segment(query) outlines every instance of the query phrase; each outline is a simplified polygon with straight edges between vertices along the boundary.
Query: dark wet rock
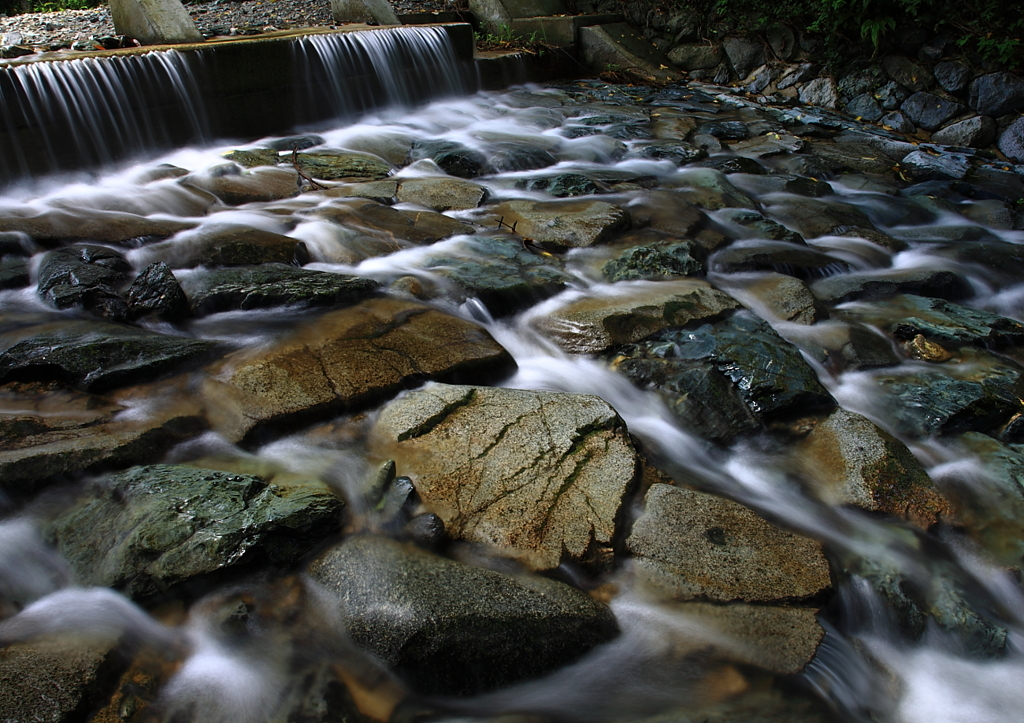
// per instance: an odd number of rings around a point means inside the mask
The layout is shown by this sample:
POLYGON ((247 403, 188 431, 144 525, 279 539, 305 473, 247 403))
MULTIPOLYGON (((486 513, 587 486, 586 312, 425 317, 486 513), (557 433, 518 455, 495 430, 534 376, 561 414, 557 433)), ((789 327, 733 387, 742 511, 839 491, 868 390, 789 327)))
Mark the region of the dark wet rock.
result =
POLYGON ((713 440, 725 440, 756 427, 758 421, 781 415, 832 407, 834 402, 796 348, 781 339, 767 323, 741 313, 714 325, 707 324, 694 330, 676 329, 660 332, 638 343, 622 347, 613 361, 615 368, 640 386, 659 390, 683 426, 713 440))
POLYGON ((765 46, 760 40, 743 37, 731 36, 725 38, 722 44, 723 49, 738 77, 743 78, 747 77, 752 70, 765 63, 765 46))
POLYGON ((186 277, 185 286, 192 313, 199 315, 232 310, 241 310, 298 304, 315 307, 347 305, 374 295, 380 287, 379 283, 371 279, 355 276, 303 269, 278 263, 268 263, 263 265, 200 270, 186 277))
POLYGON ((227 205, 241 205, 249 203, 274 201, 299 195, 301 177, 294 169, 282 167, 260 167, 250 170, 244 170, 236 163, 229 163, 198 173, 194 173, 182 178, 180 182, 184 185, 205 190, 227 205))
POLYGON ((706 43, 689 44, 677 45, 668 52, 667 56, 670 61, 679 68, 686 71, 705 69, 711 69, 717 67, 722 60, 723 53, 720 46, 706 43))
POLYGON ((838 105, 839 99, 835 81, 828 77, 821 77, 805 83, 799 90, 800 101, 809 105, 835 109, 838 105))
POLYGON ((1016 76, 1006 72, 998 72, 980 76, 970 83, 968 105, 980 115, 996 117, 1024 108, 1024 81, 1016 76))
POLYGON ((866 68, 853 70, 839 78, 837 82, 837 89, 841 97, 848 102, 854 98, 865 94, 869 94, 885 82, 886 76, 879 66, 870 66, 866 68))
POLYGON ((769 65, 762 65, 745 78, 743 82, 745 82, 744 88, 745 92, 756 94, 762 93, 767 88, 782 74, 783 69, 769 65))
POLYGON ((698 125, 696 132, 700 134, 710 135, 722 140, 743 140, 749 137, 749 131, 745 122, 739 121, 721 121, 716 120, 704 122, 698 125))
POLYGON ((901 112, 895 111, 884 115, 879 120, 879 124, 886 128, 902 133, 909 134, 914 133, 916 129, 912 122, 901 112))
POLYGON ((806 82, 814 78, 814 74, 815 66, 810 63, 802 63, 795 66, 791 66, 787 69, 776 83, 776 87, 781 90, 806 82))
POLYGON ((982 543, 988 553, 993 555, 1000 564, 1014 565, 1024 552, 1024 542, 1020 539, 1021 521, 1024 511, 1024 446, 1018 443, 1006 444, 979 432, 968 432, 960 435, 957 443, 965 457, 978 459, 980 469, 965 468, 953 469, 938 476, 938 481, 956 507, 957 522, 967 528, 975 539, 982 543))
POLYGON ((538 569, 555 569, 565 558, 600 568, 607 567, 624 497, 638 475, 638 457, 622 420, 607 403, 595 396, 494 388, 432 384, 389 403, 382 411, 371 433, 371 448, 376 456, 396 459, 398 469, 410 477, 425 507, 440 516, 450 537, 496 546, 538 569), (473 447, 468 464, 465 450, 468 439, 473 447))
POLYGON ((853 505, 869 511, 879 512, 906 519, 924 529, 950 514, 950 506, 937 491, 927 472, 904 444, 863 416, 843 409, 837 409, 827 418, 816 425, 809 435, 794 446, 794 458, 802 474, 801 478, 816 497, 830 505, 853 505))
POLYGON ((179 389, 164 383, 154 396, 162 402, 148 415, 120 415, 131 403, 131 399, 122 402, 49 384, 9 383, 0 387, 0 395, 6 411, 0 414, 0 478, 7 493, 14 494, 29 492, 50 478, 97 468, 125 467, 158 458, 170 447, 202 432, 206 428, 200 410, 188 389, 179 389), (171 401, 162 397, 164 391, 176 395, 171 401))
POLYGON ((882 248, 892 252, 898 252, 906 250, 910 246, 906 242, 889 235, 880 231, 860 228, 838 231, 835 235, 840 237, 859 238, 866 240, 882 248))
POLYGON ((940 128, 953 118, 967 110, 963 105, 926 92, 916 92, 903 102, 900 109, 914 124, 927 130, 934 131, 940 128))
POLYGON ((958 61, 943 61, 936 63, 933 69, 935 78, 939 85, 945 90, 950 93, 958 93, 965 88, 971 77, 970 69, 958 61))
POLYGON ((845 574, 855 574, 869 584, 884 602, 893 622, 911 639, 920 639, 935 628, 954 638, 965 654, 972 657, 999 658, 1007 645, 1008 631, 992 613, 993 601, 979 590, 979 586, 942 557, 927 557, 926 569, 919 571, 901 571, 896 561, 889 556, 877 556, 871 559, 853 560, 843 566, 845 574))
POLYGON ((253 149, 245 149, 235 150, 225 154, 224 158, 245 168, 254 168, 262 166, 275 166, 281 161, 281 157, 277 151, 267 148, 257 148, 253 149))
POLYGON ((662 140, 658 141, 641 141, 634 145, 633 152, 642 157, 657 160, 668 160, 678 165, 683 165, 706 158, 707 154, 705 150, 685 142, 669 140, 662 140))
POLYGON ((906 156, 899 164, 899 168, 908 179, 917 182, 936 180, 957 180, 962 179, 970 172, 971 164, 967 155, 955 153, 949 153, 935 154, 924 151, 914 151, 906 156))
POLYGON ((127 278, 126 273, 131 267, 121 254, 111 249, 99 245, 79 244, 48 252, 42 258, 38 272, 38 291, 45 299, 58 308, 62 309, 79 306, 100 316, 114 320, 123 320, 127 315, 127 308, 115 291, 127 278))
POLYGON ((154 262, 145 268, 133 281, 124 294, 130 317, 137 318, 152 315, 174 322, 186 318, 189 314, 189 303, 184 292, 169 267, 162 262, 154 262))
POLYGON ((718 215, 719 219, 743 227, 751 232, 751 237, 782 241, 804 246, 805 242, 797 233, 755 211, 744 209, 724 209, 718 215))
POLYGON ((1024 375, 1019 367, 988 353, 961 350, 959 357, 972 364, 945 365, 940 369, 916 369, 903 372, 889 372, 876 377, 875 381, 885 400, 887 411, 894 421, 894 431, 899 435, 919 439, 937 435, 977 431, 998 436, 999 430, 1021 411, 1020 399, 1024 397, 1024 375))
POLYGON ((29 285, 31 280, 30 277, 28 260, 22 257, 9 255, 0 258, 0 290, 21 288, 29 285))
POLYGON ((938 298, 930 298, 907 294, 886 304, 867 305, 849 310, 850 314, 886 328, 899 340, 909 340, 920 334, 929 340, 945 347, 954 348, 967 345, 996 349, 1002 349, 1024 345, 1024 323, 983 310, 969 308, 938 298))
POLYGON ((960 213, 966 218, 989 227, 1007 229, 1013 229, 1017 224, 1016 214, 1010 205, 1000 200, 988 199, 962 204, 959 208, 960 213))
POLYGON ((274 139, 266 142, 266 147, 277 152, 303 151, 313 147, 325 144, 326 140, 321 136, 314 134, 304 134, 274 139))
POLYGON ((443 254, 439 252, 423 258, 423 268, 450 280, 462 290, 461 299, 475 298, 483 303, 494 317, 503 317, 521 310, 564 289, 571 282, 571 276, 565 272, 559 259, 540 254, 526 246, 522 240, 481 236, 464 239, 457 246, 447 245, 443 254))
POLYGON ((266 263, 303 264, 309 261, 308 250, 303 242, 284 235, 248 226, 232 225, 199 230, 186 241, 174 240, 152 245, 142 250, 143 258, 164 260, 173 268, 192 268, 198 266, 242 266, 266 263))
POLYGON ((299 169, 308 176, 319 179, 328 180, 367 181, 383 179, 392 173, 392 165, 377 155, 352 151, 325 151, 301 152, 296 154, 295 161, 299 169))
POLYGON ((766 214, 798 232, 803 238, 808 239, 839 233, 853 229, 876 230, 868 217, 859 207, 839 201, 827 201, 808 198, 792 199, 773 198, 765 200, 764 209, 766 214))
POLYGON ((892 170, 897 160, 881 152, 876 148, 866 144, 856 143, 822 143, 811 144, 810 150, 815 160, 819 161, 830 173, 845 172, 853 172, 877 174, 883 176, 892 176, 892 170))
POLYGON ((82 712, 89 710, 104 693, 116 670, 112 657, 112 645, 62 643, 58 645, 48 641, 36 647, 24 644, 13 645, 0 650, 0 703, 6 721, 30 721, 44 723, 68 723, 80 719, 82 712))
POLYGON ((900 106, 910 95, 909 91, 894 81, 890 81, 878 87, 874 92, 873 96, 881 108, 885 111, 896 111, 900 106))
POLYGON ((844 261, 812 248, 784 242, 757 240, 748 240, 737 242, 715 253, 709 260, 709 267, 716 272, 726 274, 759 271, 774 271, 806 280, 827 276, 847 271, 850 266, 844 261))
POLYGON ((324 483, 311 480, 290 485, 270 484, 258 477, 179 465, 155 465, 134 468, 105 478, 52 523, 48 532, 83 584, 117 588, 130 597, 145 598, 192 579, 248 563, 283 565, 293 562, 328 534, 340 528, 343 503, 324 483))
POLYGON ((85 390, 100 390, 151 380, 181 366, 207 358, 217 347, 217 343, 181 337, 173 337, 111 322, 60 319, 26 326, 10 327, 0 335, 0 380, 62 381, 85 390))
POLYGON ((459 178, 421 178, 401 181, 398 186, 396 196, 399 202, 416 204, 439 212, 476 208, 485 198, 488 192, 482 186, 459 178))
POLYGON ((295 333, 263 349, 238 351, 214 367, 202 393, 210 400, 211 425, 233 441, 261 428, 282 429, 301 421, 327 417, 347 409, 360 409, 428 379, 482 382, 499 378, 515 365, 509 354, 480 327, 422 305, 389 298, 369 299, 360 305, 329 313, 301 326, 295 333))
POLYGON ((517 187, 531 191, 540 191, 559 198, 590 195, 602 192, 605 188, 586 175, 581 173, 567 172, 553 175, 547 175, 522 179, 516 182, 517 187))
POLYGON ((643 513, 634 524, 626 545, 633 555, 637 582, 646 593, 675 600, 699 600, 723 603, 735 602, 783 603, 816 598, 831 587, 829 567, 819 543, 778 528, 744 506, 714 495, 664 484, 654 484, 647 493, 643 513))
POLYGON ((400 675, 416 691, 429 694, 468 695, 544 675, 578 658, 594 646, 614 638, 619 631, 613 615, 604 605, 568 585, 543 578, 514 577, 452 561, 384 538, 354 537, 320 555, 311 565, 308 573, 337 599, 343 621, 353 641, 400 675))
POLYGON ((973 297, 973 290, 968 280, 961 275, 951 271, 921 270, 886 271, 875 273, 854 273, 835 276, 817 281, 811 286, 816 297, 831 304, 836 304, 854 300, 873 300, 901 294, 908 294, 957 301, 973 297))
POLYGON ((804 344, 803 350, 817 360, 834 374, 861 369, 873 369, 896 366, 903 361, 894 349, 891 341, 874 330, 858 323, 844 323, 833 316, 827 334, 823 334, 817 341, 820 345, 816 349, 804 344))
POLYGON ((926 90, 932 83, 934 79, 931 72, 922 64, 902 56, 886 56, 882 61, 882 66, 888 76, 893 80, 911 90, 917 92, 926 90))
POLYGON ((697 165, 703 168, 707 168, 719 171, 724 174, 738 173, 751 174, 762 174, 766 172, 763 166, 754 159, 742 156, 728 155, 716 155, 702 161, 697 165))
POLYGON ((663 106, 657 113, 652 114, 652 131, 656 139, 671 141, 687 141, 695 131, 697 124, 697 119, 679 110, 663 106))
POLYGON ((635 289, 629 296, 586 296, 569 302, 531 321, 533 327, 571 353, 590 354, 602 352, 615 345, 636 341, 660 330, 713 319, 738 308, 740 304, 726 294, 713 288, 705 280, 683 279, 635 289))
POLYGON ((488 215, 496 222, 500 217, 506 225, 516 225, 516 232, 522 237, 553 251, 559 252, 574 248, 586 247, 609 240, 629 226, 629 216, 622 208, 603 201, 576 199, 572 200, 548 201, 513 200, 487 207, 488 215))
POLYGON ((730 143, 730 149, 738 155, 756 158, 768 158, 785 154, 798 152, 804 149, 806 143, 801 139, 789 134, 772 131, 767 133, 755 136, 744 141, 730 143))
POLYGON ((487 158, 481 153, 456 142, 443 140, 418 140, 413 143, 408 156, 409 162, 427 158, 431 159, 443 170, 450 175, 465 178, 473 178, 482 174, 487 164, 487 158))
POLYGON ((602 274, 609 282, 640 280, 663 280, 681 277, 702 276, 705 272, 706 253, 702 247, 692 242, 684 242, 639 246, 627 249, 616 257, 606 262, 602 269, 602 274))
POLYGON ((1018 199, 1024 196, 1024 177, 1014 171, 994 168, 990 166, 978 166, 971 171, 966 180, 965 189, 965 195, 971 198, 994 198, 1012 204, 1018 199))
POLYGON ((846 111, 853 116, 871 122, 879 120, 883 115, 883 110, 872 94, 867 93, 863 93, 851 99, 846 105, 846 111))
POLYGON ((559 160, 547 149, 518 142, 497 143, 488 149, 488 159, 487 173, 496 173, 522 171, 543 168, 556 164, 559 160))
POLYGON ((1018 118, 1005 129, 1000 135, 998 141, 998 147, 1000 151, 1012 160, 1018 163, 1024 163, 1024 118, 1018 118))
POLYGON ((931 139, 933 143, 952 146, 974 148, 983 148, 992 145, 996 139, 998 130, 995 120, 987 116, 976 116, 971 118, 951 124, 933 133, 931 139))

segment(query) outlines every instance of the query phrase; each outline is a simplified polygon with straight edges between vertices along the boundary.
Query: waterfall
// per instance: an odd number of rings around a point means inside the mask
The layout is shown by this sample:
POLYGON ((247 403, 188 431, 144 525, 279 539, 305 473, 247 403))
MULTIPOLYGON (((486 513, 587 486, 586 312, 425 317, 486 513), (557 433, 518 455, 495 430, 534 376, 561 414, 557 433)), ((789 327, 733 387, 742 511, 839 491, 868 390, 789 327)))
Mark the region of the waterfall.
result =
POLYGON ((26 175, 39 167, 52 172, 73 168, 105 165, 180 143, 201 142, 210 135, 190 56, 172 50, 134 55, 32 63, 0 70, 0 103, 3 107, 2 121, 10 141, 0 148, 0 169, 7 177, 26 175))
POLYGON ((466 94, 475 90, 463 66, 459 63, 447 32, 442 27, 418 27, 412 26, 370 32, 312 35, 297 39, 292 46, 295 56, 295 87, 302 90, 297 99, 299 123, 325 118, 349 119, 374 108, 397 106, 406 107, 432 100, 466 94))
POLYGON ((217 138, 254 138, 288 132, 297 126, 337 119, 351 120, 360 113, 393 106, 406 107, 431 100, 465 94, 476 89, 470 64, 458 58, 449 28, 414 26, 371 31, 321 34, 302 37, 268 38, 185 49, 29 63, 0 68, 0 185, 42 174, 107 166, 184 146, 206 143, 217 138))

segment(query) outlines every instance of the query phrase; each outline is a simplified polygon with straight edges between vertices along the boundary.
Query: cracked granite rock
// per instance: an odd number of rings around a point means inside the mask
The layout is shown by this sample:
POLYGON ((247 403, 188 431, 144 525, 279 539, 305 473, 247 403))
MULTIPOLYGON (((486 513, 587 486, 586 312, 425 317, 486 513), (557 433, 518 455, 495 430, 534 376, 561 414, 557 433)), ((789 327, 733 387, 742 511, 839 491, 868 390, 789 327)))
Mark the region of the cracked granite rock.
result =
POLYGON ((540 570, 557 567, 565 557, 599 567, 609 554, 623 497, 638 474, 638 458, 623 422, 608 404, 596 396, 506 389, 431 384, 389 404, 380 414, 372 434, 372 454, 396 459, 400 471, 410 477, 425 505, 444 520, 446 531, 453 537, 501 547, 540 570))

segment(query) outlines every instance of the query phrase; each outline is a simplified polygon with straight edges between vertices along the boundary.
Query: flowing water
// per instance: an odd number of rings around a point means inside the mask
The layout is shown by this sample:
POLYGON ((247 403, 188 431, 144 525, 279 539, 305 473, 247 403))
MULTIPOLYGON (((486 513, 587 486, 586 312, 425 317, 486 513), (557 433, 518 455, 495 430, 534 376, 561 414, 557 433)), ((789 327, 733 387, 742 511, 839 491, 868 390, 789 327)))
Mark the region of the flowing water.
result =
MULTIPOLYGON (((429 303, 482 326, 514 357, 517 368, 504 387, 599 395, 613 406, 659 467, 681 481, 741 502, 778 524, 821 542, 837 570, 847 568, 822 619, 826 634, 813 660, 795 677, 747 674, 746 692, 730 699, 730 678, 715 678, 684 653, 707 645, 725 651, 742 650, 744 639, 727 639, 676 609, 631 593, 626 555, 620 554, 613 573, 603 580, 578 579, 579 584, 615 583, 611 604, 622 630, 620 637, 545 678, 461 701, 422 701, 417 705, 447 721, 521 714, 553 720, 790 720, 780 698, 814 702, 826 720, 973 723, 1020 720, 1024 709, 1021 590, 1005 558, 998 558, 982 541, 943 527, 926 536, 890 519, 822 501, 794 482, 788 448, 768 435, 717 446, 683 428, 657 392, 638 389, 603 359, 564 353, 531 322, 578 298, 638 294, 650 281, 607 282, 595 271, 607 256, 602 245, 566 253, 567 289, 520 312, 497 317, 478 299, 465 297, 422 261, 461 245, 461 235, 426 246, 390 238, 388 252, 368 252, 357 243, 374 232, 347 228, 316 213, 333 199, 313 191, 282 200, 204 207, 162 168, 184 169, 192 179, 216 178, 233 143, 211 142, 183 147, 137 165, 106 166, 87 177, 43 177, 9 191, 0 203, 3 215, 29 216, 67 209, 85 221, 113 212, 192 221, 198 228, 172 235, 170 244, 141 244, 125 253, 136 273, 153 261, 183 258, 202 231, 232 225, 279 233, 306 243, 312 269, 359 275, 388 285, 409 277, 440 291, 429 303), (874 565, 927 590, 956 591, 986 623, 1006 632, 999 655, 974 655, 958 633, 930 623, 917 639, 903 631, 887 601, 861 573, 874 565)), ((728 106, 699 91, 659 103, 629 99, 641 91, 584 85, 472 94, 454 77, 437 92, 446 99, 427 104, 417 85, 394 87, 382 63, 364 69, 379 76, 380 92, 396 107, 352 120, 367 104, 344 85, 344 68, 366 63, 379 36, 370 34, 342 49, 359 57, 340 66, 324 35, 300 42, 302 66, 332 89, 323 100, 342 121, 314 128, 325 148, 364 150, 425 140, 453 141, 491 156, 509 144, 544 148, 558 161, 544 173, 614 171, 666 190, 686 187, 696 168, 638 154, 638 139, 581 121, 601 114, 627 118, 618 128, 642 124, 655 109, 704 120, 757 120, 748 108, 728 106)), ((0 626, 6 639, 28 639, 37 634, 133 639, 186 650, 185 661, 160 692, 165 709, 201 721, 262 721, 287 683, 286 658, 311 633, 270 619, 241 644, 220 639, 212 621, 219 590, 177 617, 140 608, 112 590, 76 588, 68 568, 42 537, 34 519, 86 481, 72 478, 33 500, 8 500, 0 531, 0 592, 32 603, 0 626)), ((824 272, 884 274, 904 269, 954 269, 968 278, 975 294, 963 304, 1024 320, 1024 284, 996 280, 989 269, 952 260, 941 241, 949 228, 976 227, 988 238, 1019 244, 1024 233, 981 224, 952 209, 923 213, 905 197, 858 175, 834 182, 827 198, 861 210, 881 230, 905 242, 895 251, 859 237, 827 234, 809 241, 838 261, 824 272)), ((726 273, 713 267, 707 280, 733 296, 802 350, 841 407, 864 415, 906 441, 942 490, 970 484, 976 498, 996 511, 1006 495, 988 461, 953 442, 906 437, 879 377, 914 374, 925 362, 908 359, 880 370, 833 368, 816 354, 840 328, 835 320, 802 325, 783 319, 758 289, 769 272, 726 273)), ((18 71, 19 93, 47 98, 64 89, 65 104, 33 109, 42 125, 73 124, 76 144, 102 164, 151 148, 154 120, 121 113, 113 131, 69 120, 76 113, 89 117, 108 65, 76 62, 64 76, 47 64, 18 71)), ((356 492, 367 462, 360 441, 337 445, 313 428, 244 448, 209 432, 171 450, 166 461, 230 458, 328 479, 349 496, 350 512, 367 509, 356 492)), ((232 348, 257 348, 283 336, 318 311, 299 307, 217 313, 176 326, 164 322, 142 322, 161 333, 220 341, 232 348)), ((341 625, 315 596, 303 603, 301 626, 315 626, 324 660, 336 665, 368 665, 339 643, 341 625)), ((550 199, 546 192, 516 187, 536 172, 509 170, 477 178, 495 199, 550 199)), ((172 92, 197 137, 203 134, 202 110, 189 105, 189 77, 176 53, 166 53, 158 66, 179 68, 172 92)), ((0 292, 3 313, 56 313, 35 292, 36 254, 29 287, 0 292)), ((731 175, 734 184, 768 209, 787 196, 764 183, 765 175, 731 175)), ((739 244, 770 243, 733 223, 727 209, 708 210, 716 226, 739 244)), ((599 197, 624 205, 649 189, 626 182, 599 197)), ((499 233, 476 210, 447 212, 449 216, 479 224, 479 235, 499 233)), ((398 172, 398 178, 444 175, 437 166, 423 162, 398 172)), ((116 82, 131 94, 130 82, 147 82, 144 73, 126 66, 116 82)), ((127 412, 144 417, 165 402, 156 395, 127 412)), ((1019 519, 1007 521, 1012 545, 1020 542, 1019 519)), ((383 700, 405 694, 367 686, 383 700)), ((175 273, 184 286, 195 271, 182 268, 175 273)), ((424 51, 436 58, 448 52, 435 43, 424 51)), ((761 164, 783 166, 777 156, 761 164)))

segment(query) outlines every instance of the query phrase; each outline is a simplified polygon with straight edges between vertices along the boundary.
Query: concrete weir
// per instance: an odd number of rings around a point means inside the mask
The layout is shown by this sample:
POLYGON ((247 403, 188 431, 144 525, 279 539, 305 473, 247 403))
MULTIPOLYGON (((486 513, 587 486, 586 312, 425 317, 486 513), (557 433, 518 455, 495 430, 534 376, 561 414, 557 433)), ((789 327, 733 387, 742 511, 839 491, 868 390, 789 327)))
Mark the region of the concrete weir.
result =
POLYGON ((217 39, 198 44, 186 44, 42 57, 29 62, 13 62, 0 66, 0 184, 44 173, 87 168, 192 143, 224 138, 253 139, 336 118, 351 117, 389 105, 409 105, 477 90, 472 26, 463 23, 382 28, 354 25, 338 30, 285 31, 246 38, 217 39))

